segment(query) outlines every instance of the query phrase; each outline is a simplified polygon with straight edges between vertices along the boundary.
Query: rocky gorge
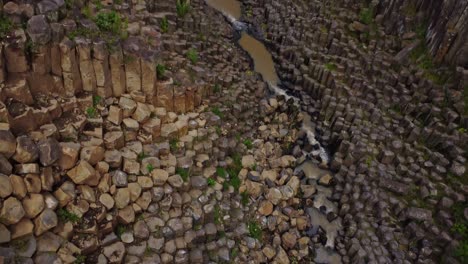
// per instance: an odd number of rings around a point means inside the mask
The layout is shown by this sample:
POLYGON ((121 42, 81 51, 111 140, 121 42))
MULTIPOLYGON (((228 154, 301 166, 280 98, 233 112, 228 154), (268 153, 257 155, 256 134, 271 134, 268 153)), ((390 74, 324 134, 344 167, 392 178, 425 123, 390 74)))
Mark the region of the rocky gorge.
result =
POLYGON ((468 263, 468 176, 466 171, 468 115, 468 3, 464 1, 371 1, 229 0, 93 1, 79 0, 5 1, 1 2, 0 31, 0 219, 0 263, 468 263))

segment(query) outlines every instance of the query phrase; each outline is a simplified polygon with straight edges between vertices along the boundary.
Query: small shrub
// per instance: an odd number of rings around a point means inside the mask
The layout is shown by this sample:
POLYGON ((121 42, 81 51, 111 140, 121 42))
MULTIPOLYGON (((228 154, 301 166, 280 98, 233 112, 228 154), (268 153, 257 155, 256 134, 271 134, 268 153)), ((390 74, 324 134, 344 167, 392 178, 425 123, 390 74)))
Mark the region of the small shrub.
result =
POLYGON ((81 13, 85 18, 90 19, 92 18, 92 14, 91 9, 89 6, 85 6, 81 9, 81 13))
POLYGON ((148 156, 144 151, 140 153, 137 155, 137 160, 140 162, 144 159, 148 157, 148 156))
POLYGON ((89 107, 86 109, 86 113, 88 117, 89 118, 96 118, 98 115, 97 109, 94 107, 89 107))
POLYGON ((117 237, 121 238, 122 234, 126 232, 127 231, 127 227, 123 225, 119 224, 120 225, 117 225, 116 229, 116 233, 117 237))
POLYGON ((172 139, 169 141, 170 147, 170 149, 173 151, 177 151, 179 148, 179 140, 177 139, 172 139))
POLYGON ((219 126, 215 126, 215 130, 218 136, 220 136, 222 134, 222 130, 219 126))
POLYGON ((221 167, 217 167, 216 172, 216 174, 220 177, 225 179, 227 177, 227 173, 226 169, 221 167))
POLYGON ((461 262, 462 263, 468 263, 468 240, 462 240, 459 245, 455 250, 454 254, 461 262))
POLYGON ((224 116, 220 109, 218 108, 220 107, 214 107, 211 109, 212 113, 213 113, 221 118, 225 117, 224 116))
POLYGON ((249 236, 255 239, 260 240, 262 236, 262 231, 261 227, 258 222, 254 221, 250 221, 247 225, 249 232, 249 236))
POLYGON ((207 185, 211 187, 213 187, 216 183, 216 182, 213 178, 209 178, 207 181, 207 185))
POLYGON ((373 22, 373 9, 371 8, 363 8, 360 13, 359 16, 360 21, 364 24, 369 25, 373 22))
POLYGON ((147 167, 146 167, 149 173, 150 173, 154 170, 154 166, 151 164, 147 164, 147 167))
POLYGON ((221 88, 219 84, 215 84, 213 88, 213 92, 215 93, 219 93, 221 90, 221 88))
POLYGON ((253 145, 252 140, 248 139, 245 139, 243 143, 249 150, 253 148, 253 145))
POLYGON ((160 29, 162 33, 167 33, 168 31, 169 25, 167 17, 165 17, 161 20, 160 25, 160 29))
POLYGON ((189 169, 185 168, 182 168, 180 167, 176 169, 176 174, 180 175, 184 182, 187 182, 189 177, 189 169))
POLYGON ((0 39, 2 39, 6 37, 12 30, 13 28, 13 24, 11 20, 9 18, 2 15, 0 15, 0 39))
POLYGON ((241 195, 241 203, 243 206, 247 206, 249 201, 249 195, 247 191, 242 191, 240 195, 241 195))
POLYGON ((63 222, 69 222, 76 223, 80 221, 80 217, 75 214, 70 212, 63 208, 61 208, 57 211, 57 215, 59 219, 63 222))
POLYGON ((103 31, 118 35, 122 36, 120 37, 125 37, 126 35, 127 22, 126 19, 122 19, 120 15, 115 11, 110 11, 112 12, 102 12, 98 14, 97 15, 95 21, 96 24, 101 31, 103 31))
POLYGON ((180 17, 184 17, 190 10, 190 5, 188 1, 186 0, 177 0, 176 3, 176 11, 178 16, 180 17))
POLYGON ((196 50, 192 48, 187 52, 187 57, 192 63, 193 64, 197 63, 197 62, 199 58, 198 59, 198 54, 196 50))
POLYGON ((330 71, 334 71, 338 68, 337 67, 334 63, 326 63, 325 66, 326 69, 330 71))
POLYGON ((79 254, 81 255, 77 255, 75 258, 75 261, 72 263, 77 264, 81 264, 86 263, 86 256, 79 254))
POLYGON ((102 97, 97 95, 96 95, 94 96, 93 97, 93 106, 95 107, 100 104, 100 103, 102 99, 102 97))
POLYGON ((157 78, 162 80, 163 79, 165 78, 165 73, 166 69, 165 65, 159 64, 157 64, 156 69, 157 74, 157 78))

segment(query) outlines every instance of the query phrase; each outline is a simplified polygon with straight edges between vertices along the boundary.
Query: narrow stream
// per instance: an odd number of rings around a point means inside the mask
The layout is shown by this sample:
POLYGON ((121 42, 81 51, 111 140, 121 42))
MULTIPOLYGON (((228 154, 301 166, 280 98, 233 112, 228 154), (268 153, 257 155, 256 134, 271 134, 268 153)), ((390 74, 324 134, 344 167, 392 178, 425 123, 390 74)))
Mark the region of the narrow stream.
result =
MULTIPOLYGON (((341 257, 334 250, 335 241, 339 229, 341 229, 341 222, 339 218, 329 222, 326 214, 333 213, 338 214, 338 210, 336 205, 328 199, 333 194, 331 189, 317 184, 318 179, 329 172, 321 169, 310 160, 307 160, 295 169, 296 173, 303 171, 305 176, 310 179, 313 179, 317 190, 312 207, 305 208, 306 212, 309 216, 313 225, 312 232, 318 232, 319 228, 326 232, 327 241, 324 246, 316 247, 315 258, 315 263, 331 263, 329 264, 341 263, 341 257)), ((277 95, 283 95, 287 99, 293 99, 296 104, 300 104, 300 99, 289 95, 279 86, 280 81, 276 72, 273 60, 271 55, 266 48, 264 44, 248 34, 245 29, 249 27, 239 20, 241 16, 241 4, 236 0, 205 0, 208 5, 223 13, 233 25, 236 30, 241 31, 241 36, 238 42, 241 47, 247 52, 254 62, 254 67, 255 71, 261 74, 265 82, 267 82, 271 92, 277 95)), ((318 141, 315 136, 311 118, 308 113, 302 112, 304 118, 302 124, 302 130, 306 133, 309 144, 319 147, 309 153, 304 153, 308 159, 312 157, 319 159, 323 163, 327 164, 329 160, 328 154, 318 141)))

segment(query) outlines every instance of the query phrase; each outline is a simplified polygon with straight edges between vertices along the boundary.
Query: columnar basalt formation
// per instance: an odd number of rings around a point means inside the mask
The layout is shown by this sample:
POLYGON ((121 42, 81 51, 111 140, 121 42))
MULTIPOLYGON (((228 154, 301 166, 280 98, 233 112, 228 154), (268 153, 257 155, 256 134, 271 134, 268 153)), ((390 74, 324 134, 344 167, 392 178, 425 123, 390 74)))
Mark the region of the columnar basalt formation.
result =
MULTIPOLYGON (((444 47, 440 40, 443 31, 439 16, 422 12, 423 6, 417 3, 416 14, 432 18, 428 32, 419 40, 416 33, 405 27, 401 35, 388 35, 384 31, 398 33, 392 27, 397 18, 385 18, 400 8, 403 4, 382 2, 374 7, 385 16, 368 13, 373 8, 361 3, 348 2, 332 6, 320 1, 310 2, 278 1, 262 5, 253 1, 244 1, 250 13, 245 19, 257 25, 276 59, 279 73, 291 91, 300 94, 305 109, 317 117, 317 131, 322 134, 322 141, 336 151, 331 164, 337 184, 332 198, 340 203, 340 215, 345 223, 338 248, 345 262, 357 263, 371 261, 382 263, 398 263, 420 261, 437 263, 443 260, 455 261, 454 254, 463 261, 463 236, 457 228, 467 220, 462 211, 466 208, 466 152, 467 140, 466 129, 467 115, 466 108, 467 70, 459 67, 446 78, 426 64, 429 56, 415 51, 426 44, 436 61, 445 58, 458 65, 465 65, 462 45, 466 45, 465 22, 457 29, 458 39, 454 38, 453 51, 444 47), (460 50, 457 59, 448 58, 460 50)), ((438 1, 443 4, 442 12, 447 12, 448 1, 438 1)), ((466 17, 454 15, 450 19, 465 21, 466 17)))
MULTIPOLYGON (((236 22, 201 0, 125 1, 42 1, 3 1, 0 26, 0 263, 373 263, 466 263, 468 256, 467 156, 468 94, 466 1, 299 1, 293 0, 241 1, 242 16, 236 22), (256 56, 250 56, 236 41, 244 33, 263 41, 274 60, 279 80, 267 83, 254 69, 256 56), (323 158, 322 146, 328 150, 329 160, 323 158)), ((239 12, 235 0, 230 4, 239 12)))

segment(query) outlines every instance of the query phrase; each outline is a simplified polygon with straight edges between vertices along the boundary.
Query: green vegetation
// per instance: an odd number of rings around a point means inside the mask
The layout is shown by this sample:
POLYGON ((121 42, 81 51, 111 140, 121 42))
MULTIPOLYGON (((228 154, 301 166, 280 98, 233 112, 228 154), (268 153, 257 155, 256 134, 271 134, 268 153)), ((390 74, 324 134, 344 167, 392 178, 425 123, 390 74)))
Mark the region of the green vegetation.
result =
POLYGON ((242 168, 241 157, 240 155, 236 153, 231 156, 231 157, 233 161, 231 165, 227 168, 227 174, 229 175, 229 179, 226 181, 224 187, 226 188, 229 184, 233 187, 235 191, 238 191, 241 184, 241 181, 238 175, 242 168))
POLYGON ((216 172, 216 174, 220 177, 225 179, 227 177, 227 173, 226 169, 221 167, 217 167, 216 172))
POLYGON ((165 79, 165 73, 166 69, 165 65, 161 64, 157 64, 156 69, 157 74, 157 78, 161 80, 164 79, 165 79))
POLYGON ((359 20, 364 24, 369 25, 373 22, 374 12, 372 8, 363 8, 359 14, 359 20))
POLYGON ((190 11, 190 3, 186 0, 177 0, 176 3, 176 7, 177 15, 182 18, 183 17, 190 11))
POLYGON ((213 178, 208 178, 207 183, 207 185, 211 187, 215 186, 216 182, 213 178))
POLYGON ((249 231, 249 236, 255 239, 260 240, 262 237, 262 230, 260 224, 256 221, 253 220, 253 221, 248 222, 247 227, 249 231))
POLYGON ((241 203, 243 206, 247 206, 249 201, 249 195, 247 191, 244 191, 240 193, 241 197, 241 203))
POLYGON ((222 130, 219 126, 215 126, 215 130, 218 136, 220 136, 222 134, 222 130))
POLYGON ((143 151, 137 155, 137 160, 140 162, 144 159, 148 157, 148 155, 143 151))
POLYGON ((199 58, 198 55, 197 51, 195 49, 191 48, 192 49, 189 49, 186 55, 187 57, 192 63, 193 64, 197 63, 199 58))
POLYGON ((337 67, 334 63, 326 63, 325 66, 326 69, 330 71, 336 71, 337 67))
POLYGON ((86 18, 91 20, 92 19, 92 15, 91 8, 88 6, 84 6, 81 10, 81 14, 86 18))
POLYGON ((169 143, 171 151, 177 151, 179 148, 179 139, 175 138, 171 139, 170 139, 169 143))
POLYGON ((73 264, 81 264, 86 263, 86 256, 79 254, 81 255, 77 255, 75 258, 75 262, 74 260, 73 264))
POLYGON ((221 90, 221 88, 219 84, 215 84, 213 88, 213 92, 215 93, 219 93, 221 90))
POLYGON ((212 113, 213 113, 221 118, 225 117, 224 116, 224 115, 219 108, 220 107, 215 106, 217 107, 214 107, 211 109, 212 113))
POLYGON ((13 24, 11 20, 3 15, 0 15, 0 39, 2 39, 6 37, 12 30, 13 28, 13 24))
POLYGON ((166 17, 162 18, 162 19, 160 23, 160 31, 163 33, 167 33, 168 31, 169 25, 167 17, 166 17))
POLYGON ((126 33, 127 23, 126 19, 122 19, 119 14, 115 11, 111 11, 109 12, 104 12, 98 13, 95 19, 95 22, 98 27, 101 31, 105 31, 113 34, 117 34, 121 35, 126 33))
POLYGON ((461 263, 468 263, 468 222, 464 216, 464 210, 468 207, 468 203, 464 202, 457 202, 451 207, 454 217, 454 224, 451 228, 451 232, 456 236, 460 237, 460 243, 454 252, 454 256, 459 259, 461 263))
POLYGON ((93 96, 93 106, 95 107, 100 104, 100 103, 102 99, 102 97, 98 95, 94 95, 96 96, 93 96))
POLYGON ((98 116, 98 112, 96 108, 94 107, 88 107, 86 110, 86 114, 88 117, 89 118, 96 118, 98 116))
POLYGON ((146 169, 147 167, 148 172, 150 173, 154 170, 154 166, 151 164, 147 164, 146 169))
POLYGON ((245 139, 243 142, 243 143, 249 150, 253 148, 253 144, 251 139, 245 139))
POLYGON ((59 208, 61 209, 57 210, 57 215, 60 221, 65 222, 67 222, 76 223, 80 221, 80 217, 75 214, 70 212, 63 208, 59 208))
POLYGON ((187 182, 189 177, 189 170, 188 168, 184 168, 178 167, 176 170, 176 174, 180 175, 184 182, 187 182))
POLYGON ((126 228, 128 227, 120 224, 118 226, 117 224, 116 231, 115 230, 117 237, 121 238, 122 234, 126 232, 128 228, 126 228))

